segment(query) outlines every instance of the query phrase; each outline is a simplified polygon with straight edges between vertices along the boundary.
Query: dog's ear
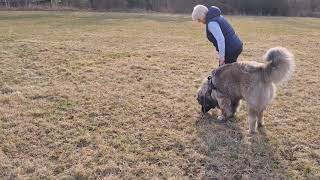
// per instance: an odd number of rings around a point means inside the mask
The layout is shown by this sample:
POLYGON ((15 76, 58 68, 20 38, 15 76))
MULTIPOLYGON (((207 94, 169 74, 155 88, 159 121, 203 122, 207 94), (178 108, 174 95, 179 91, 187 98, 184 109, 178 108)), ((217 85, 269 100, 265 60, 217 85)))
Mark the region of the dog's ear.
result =
POLYGON ((203 113, 207 113, 210 109, 214 109, 218 104, 216 100, 214 99, 213 98, 211 95, 212 94, 207 91, 203 97, 201 97, 200 104, 202 105, 201 110, 203 113))
POLYGON ((208 101, 206 98, 208 97, 206 97, 207 87, 206 89, 203 85, 201 89, 198 93, 197 98, 198 103, 201 105, 201 112, 204 113, 208 112, 211 108, 209 108, 208 101))
POLYGON ((218 104, 217 100, 213 97, 211 93, 209 94, 208 92, 205 97, 207 106, 211 106, 209 107, 214 108, 217 106, 218 106, 218 104))
POLYGON ((209 102, 212 109, 217 108, 215 107, 219 108, 219 106, 218 101, 211 96, 210 97, 210 101, 209 102))

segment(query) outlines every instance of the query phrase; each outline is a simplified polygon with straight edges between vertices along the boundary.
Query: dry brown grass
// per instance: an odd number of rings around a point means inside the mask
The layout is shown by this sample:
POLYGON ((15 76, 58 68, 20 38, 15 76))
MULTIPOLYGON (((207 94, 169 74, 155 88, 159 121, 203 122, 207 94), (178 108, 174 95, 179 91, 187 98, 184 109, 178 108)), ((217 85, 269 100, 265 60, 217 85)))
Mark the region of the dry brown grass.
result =
POLYGON ((154 178, 169 179, 231 178, 240 179, 273 179, 300 178, 316 179, 320 177, 320 124, 319 117, 320 105, 319 54, 320 19, 304 18, 254 17, 228 17, 245 43, 240 60, 258 60, 268 48, 281 45, 288 48, 295 54, 297 67, 292 80, 280 88, 277 97, 265 114, 266 129, 253 137, 248 137, 245 104, 241 104, 241 109, 235 120, 222 124, 215 121, 218 111, 214 110, 209 115, 201 116, 199 107, 195 98, 196 90, 203 79, 217 63, 214 56, 214 51, 205 38, 203 27, 190 21, 189 16, 73 12, 0 12, 0 179, 87 179, 98 178, 147 179, 154 178))

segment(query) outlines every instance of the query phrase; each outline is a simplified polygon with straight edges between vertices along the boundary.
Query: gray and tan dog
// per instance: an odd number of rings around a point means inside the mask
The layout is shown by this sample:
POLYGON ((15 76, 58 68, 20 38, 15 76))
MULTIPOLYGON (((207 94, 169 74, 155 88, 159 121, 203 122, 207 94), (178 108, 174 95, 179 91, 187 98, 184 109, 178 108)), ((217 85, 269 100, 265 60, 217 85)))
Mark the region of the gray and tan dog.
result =
POLYGON ((286 48, 280 47, 276 47, 268 50, 264 57, 265 64, 252 61, 248 62, 244 61, 225 65, 220 67, 213 71, 212 78, 211 80, 214 87, 208 95, 208 87, 210 87, 210 82, 208 85, 208 80, 202 83, 202 84, 198 91, 197 99, 202 108, 202 112, 207 113, 211 108, 220 107, 222 115, 218 117, 221 120, 227 119, 233 116, 239 103, 240 98, 241 99, 247 102, 248 110, 248 115, 249 131, 251 134, 256 132, 256 126, 261 127, 263 126, 263 112, 271 102, 275 96, 277 86, 289 79, 293 72, 295 65, 293 56, 286 48))

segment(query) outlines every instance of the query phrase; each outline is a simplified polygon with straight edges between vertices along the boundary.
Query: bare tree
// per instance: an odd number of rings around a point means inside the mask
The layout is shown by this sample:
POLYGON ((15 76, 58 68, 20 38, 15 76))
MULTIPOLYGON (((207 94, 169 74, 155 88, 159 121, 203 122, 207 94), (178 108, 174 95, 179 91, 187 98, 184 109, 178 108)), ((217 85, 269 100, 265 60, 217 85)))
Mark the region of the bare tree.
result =
POLYGON ((307 16, 316 16, 320 17, 320 0, 0 0, 0 5, 8 8, 13 7, 28 7, 40 4, 48 3, 52 8, 56 8, 58 6, 68 6, 80 8, 90 8, 98 10, 106 10, 115 9, 119 10, 138 9, 142 9, 154 11, 178 13, 191 13, 193 6, 197 4, 203 4, 207 6, 215 5, 221 8, 224 14, 240 14, 263 15, 276 15, 307 16))

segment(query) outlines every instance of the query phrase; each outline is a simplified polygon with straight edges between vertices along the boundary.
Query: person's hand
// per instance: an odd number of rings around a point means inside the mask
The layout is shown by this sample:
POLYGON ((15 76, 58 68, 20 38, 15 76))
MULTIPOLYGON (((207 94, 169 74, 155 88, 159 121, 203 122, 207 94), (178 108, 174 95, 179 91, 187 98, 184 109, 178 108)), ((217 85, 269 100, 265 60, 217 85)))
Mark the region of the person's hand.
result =
POLYGON ((221 66, 225 64, 225 58, 221 56, 219 58, 219 66, 221 66))

